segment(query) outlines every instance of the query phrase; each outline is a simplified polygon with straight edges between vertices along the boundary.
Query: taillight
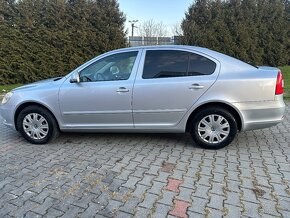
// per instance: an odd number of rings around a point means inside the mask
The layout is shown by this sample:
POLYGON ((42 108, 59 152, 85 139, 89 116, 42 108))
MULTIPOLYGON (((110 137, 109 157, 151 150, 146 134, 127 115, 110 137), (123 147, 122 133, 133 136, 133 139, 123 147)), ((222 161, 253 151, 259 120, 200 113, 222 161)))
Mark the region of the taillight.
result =
POLYGON ((283 76, 281 72, 279 70, 277 77, 276 86, 275 95, 278 95, 283 94, 284 82, 283 76))

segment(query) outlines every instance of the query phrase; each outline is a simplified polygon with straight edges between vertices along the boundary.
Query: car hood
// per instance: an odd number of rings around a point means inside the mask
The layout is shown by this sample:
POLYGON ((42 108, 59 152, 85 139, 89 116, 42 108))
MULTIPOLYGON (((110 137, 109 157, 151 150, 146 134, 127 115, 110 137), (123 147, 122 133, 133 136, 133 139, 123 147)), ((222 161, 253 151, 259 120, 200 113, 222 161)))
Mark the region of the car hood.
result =
POLYGON ((60 80, 63 78, 61 77, 55 77, 57 78, 52 78, 39 81, 25 85, 19 87, 12 90, 13 91, 20 91, 26 89, 34 88, 36 87, 45 86, 60 80))

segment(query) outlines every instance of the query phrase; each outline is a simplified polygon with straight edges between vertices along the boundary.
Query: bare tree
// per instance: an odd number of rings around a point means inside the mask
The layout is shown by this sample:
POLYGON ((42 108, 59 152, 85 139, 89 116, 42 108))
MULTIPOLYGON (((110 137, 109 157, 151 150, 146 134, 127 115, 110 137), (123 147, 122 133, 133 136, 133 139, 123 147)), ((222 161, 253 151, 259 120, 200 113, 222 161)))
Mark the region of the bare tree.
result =
POLYGON ((182 36, 183 35, 183 31, 181 25, 181 23, 179 22, 175 23, 171 28, 171 32, 173 36, 182 36))
POLYGON ((151 20, 145 21, 141 23, 140 24, 138 29, 139 35, 139 36, 146 37, 165 37, 168 33, 166 26, 161 22, 157 23, 152 19, 151 20))

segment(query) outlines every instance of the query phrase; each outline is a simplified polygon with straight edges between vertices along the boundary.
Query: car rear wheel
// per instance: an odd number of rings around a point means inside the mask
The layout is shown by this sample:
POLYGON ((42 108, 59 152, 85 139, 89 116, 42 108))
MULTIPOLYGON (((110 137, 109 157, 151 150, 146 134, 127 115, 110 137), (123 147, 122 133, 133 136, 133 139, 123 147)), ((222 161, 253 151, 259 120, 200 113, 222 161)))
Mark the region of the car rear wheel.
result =
POLYGON ((46 109, 42 107, 34 105, 33 106, 29 106, 23 109, 19 114, 17 118, 17 127, 19 131, 25 139, 31 143, 36 144, 44 144, 52 140, 58 136, 59 132, 57 123, 55 119, 51 113, 46 109))
POLYGON ((193 119, 190 132, 195 143, 204 148, 211 149, 219 149, 224 147, 231 143, 238 131, 237 123, 233 115, 228 111, 220 107, 214 108, 206 108, 196 113, 193 119))

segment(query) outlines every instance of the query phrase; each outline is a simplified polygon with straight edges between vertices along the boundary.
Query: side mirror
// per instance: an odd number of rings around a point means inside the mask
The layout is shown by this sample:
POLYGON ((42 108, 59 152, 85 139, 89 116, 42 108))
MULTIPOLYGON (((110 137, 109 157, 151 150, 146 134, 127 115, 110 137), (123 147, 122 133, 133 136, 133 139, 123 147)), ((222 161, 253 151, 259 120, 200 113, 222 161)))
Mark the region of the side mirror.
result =
POLYGON ((72 74, 70 81, 70 83, 80 83, 80 76, 79 72, 76 72, 72 74))

